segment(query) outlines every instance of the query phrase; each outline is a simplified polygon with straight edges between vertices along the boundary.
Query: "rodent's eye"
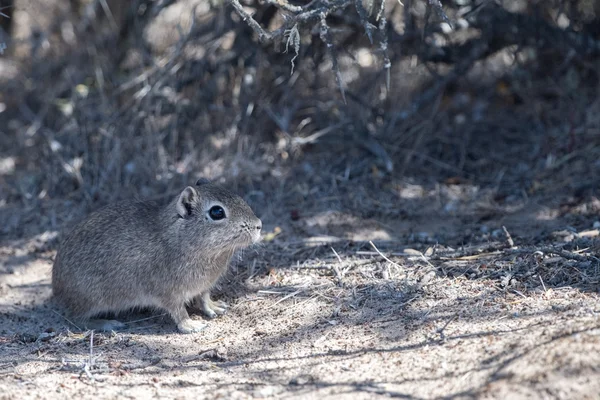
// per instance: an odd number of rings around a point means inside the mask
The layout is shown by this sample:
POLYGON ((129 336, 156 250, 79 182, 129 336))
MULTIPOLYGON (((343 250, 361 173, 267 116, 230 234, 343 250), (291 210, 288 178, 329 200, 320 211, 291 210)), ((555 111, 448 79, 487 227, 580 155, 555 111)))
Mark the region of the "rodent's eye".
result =
POLYGON ((209 215, 211 219, 216 220, 220 220, 225 218, 226 217, 224 209, 220 206, 213 206, 209 211, 209 215))

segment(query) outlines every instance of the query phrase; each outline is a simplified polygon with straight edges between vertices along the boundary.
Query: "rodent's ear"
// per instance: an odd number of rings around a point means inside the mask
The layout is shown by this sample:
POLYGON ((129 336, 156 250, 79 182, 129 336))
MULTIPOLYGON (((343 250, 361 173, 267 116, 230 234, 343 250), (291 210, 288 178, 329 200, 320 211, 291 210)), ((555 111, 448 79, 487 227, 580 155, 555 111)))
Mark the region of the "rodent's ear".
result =
POLYGON ((181 218, 185 218, 189 217, 192 213, 193 209, 197 203, 198 199, 198 194, 194 188, 190 186, 187 186, 180 195, 176 205, 177 212, 181 218))
POLYGON ((205 178, 199 178, 196 183, 196 184, 194 185, 199 186, 210 183, 212 182, 209 179, 205 178))

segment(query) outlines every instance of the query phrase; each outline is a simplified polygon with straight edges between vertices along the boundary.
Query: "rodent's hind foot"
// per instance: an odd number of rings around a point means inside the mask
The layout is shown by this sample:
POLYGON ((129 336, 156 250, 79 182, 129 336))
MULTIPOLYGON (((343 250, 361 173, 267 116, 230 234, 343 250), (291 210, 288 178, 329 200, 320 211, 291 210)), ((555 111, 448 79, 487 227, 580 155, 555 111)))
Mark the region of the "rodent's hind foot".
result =
POLYGON ((206 292, 195 299, 194 306, 199 309, 208 317, 212 319, 227 312, 229 305, 222 301, 213 301, 210 297, 210 292, 206 292))
POLYGON ((189 318, 184 320, 177 324, 177 327, 180 332, 186 334, 196 333, 201 331, 205 329, 208 325, 200 321, 195 321, 189 318))
POLYGON ((85 328, 87 329, 105 332, 116 331, 123 330, 127 325, 117 320, 93 319, 84 323, 85 328))

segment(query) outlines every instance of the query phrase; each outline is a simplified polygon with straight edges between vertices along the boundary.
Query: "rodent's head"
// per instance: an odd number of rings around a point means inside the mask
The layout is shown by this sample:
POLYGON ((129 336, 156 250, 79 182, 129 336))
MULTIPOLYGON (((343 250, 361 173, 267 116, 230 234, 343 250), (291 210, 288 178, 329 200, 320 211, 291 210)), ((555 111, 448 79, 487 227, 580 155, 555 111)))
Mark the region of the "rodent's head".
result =
POLYGON ((190 239, 191 244, 201 242, 203 246, 213 247, 219 251, 229 248, 242 248, 259 241, 262 224, 261 220, 257 217, 247 203, 240 197, 223 188, 204 179, 199 179, 195 187, 189 186, 185 188, 179 196, 175 204, 178 217, 178 223, 186 236, 190 239))

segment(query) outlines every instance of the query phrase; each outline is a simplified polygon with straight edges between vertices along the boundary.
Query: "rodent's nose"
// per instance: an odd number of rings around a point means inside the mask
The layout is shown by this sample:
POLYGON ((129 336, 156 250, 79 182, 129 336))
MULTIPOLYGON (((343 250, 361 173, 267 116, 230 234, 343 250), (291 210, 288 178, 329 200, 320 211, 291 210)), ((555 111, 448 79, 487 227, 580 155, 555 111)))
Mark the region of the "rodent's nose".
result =
POLYGON ((256 226, 256 228, 259 232, 262 228, 262 221, 259 219, 258 219, 255 228, 256 226))

